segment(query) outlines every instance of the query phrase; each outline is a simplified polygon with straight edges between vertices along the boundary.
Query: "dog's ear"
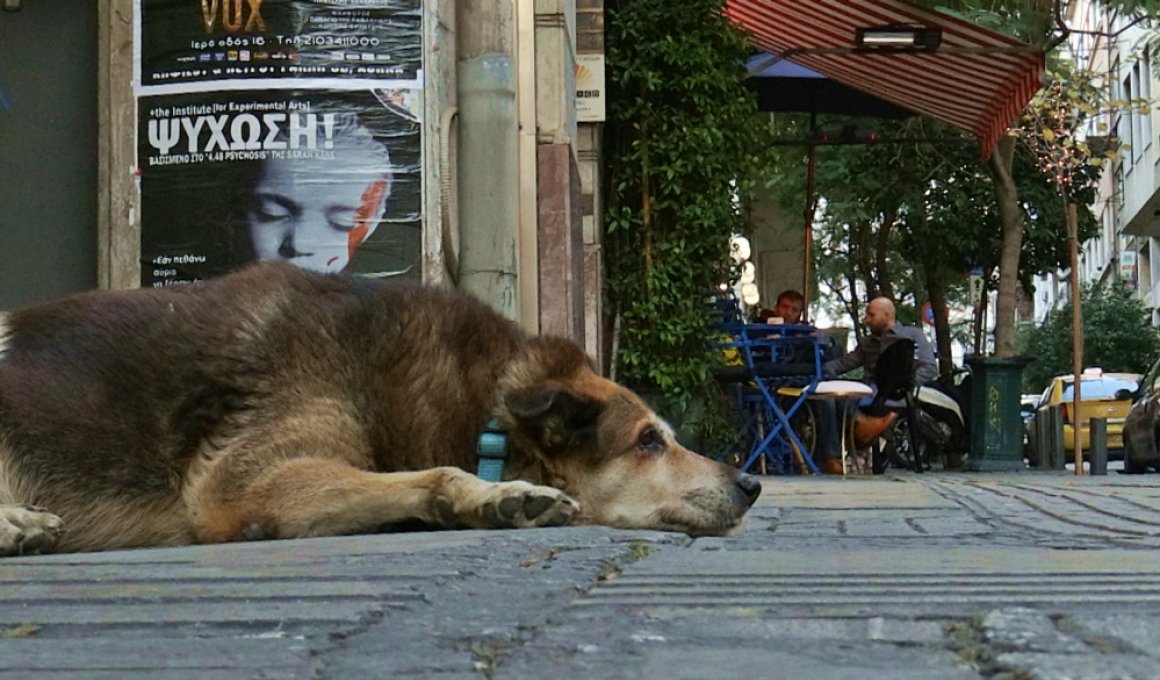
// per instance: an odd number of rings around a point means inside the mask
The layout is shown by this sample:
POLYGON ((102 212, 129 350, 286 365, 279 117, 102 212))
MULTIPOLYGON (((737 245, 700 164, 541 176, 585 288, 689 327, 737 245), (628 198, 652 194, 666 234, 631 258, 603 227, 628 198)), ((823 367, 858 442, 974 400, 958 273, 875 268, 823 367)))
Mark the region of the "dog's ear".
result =
POLYGON ((546 453, 558 453, 581 446, 595 437, 597 419, 603 408, 603 403, 561 387, 537 387, 514 391, 506 396, 505 405, 520 426, 532 436, 546 453))

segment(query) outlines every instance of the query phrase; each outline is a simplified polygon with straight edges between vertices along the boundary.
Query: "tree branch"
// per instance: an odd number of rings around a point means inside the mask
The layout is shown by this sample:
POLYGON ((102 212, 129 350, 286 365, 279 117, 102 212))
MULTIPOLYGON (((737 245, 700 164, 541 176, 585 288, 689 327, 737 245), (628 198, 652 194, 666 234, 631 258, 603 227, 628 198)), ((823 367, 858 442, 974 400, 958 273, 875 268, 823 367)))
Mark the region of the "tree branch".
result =
POLYGON ((1142 22, 1152 20, 1160 20, 1160 16, 1149 14, 1143 14, 1134 18, 1127 24, 1115 31, 1108 32, 1073 29, 1064 20, 1061 0, 1054 0, 1053 4, 1056 23, 1060 34, 1053 39, 1045 46, 1044 51, 1050 51, 1065 41, 1072 34, 1089 35, 1113 39, 1134 26, 1142 22))

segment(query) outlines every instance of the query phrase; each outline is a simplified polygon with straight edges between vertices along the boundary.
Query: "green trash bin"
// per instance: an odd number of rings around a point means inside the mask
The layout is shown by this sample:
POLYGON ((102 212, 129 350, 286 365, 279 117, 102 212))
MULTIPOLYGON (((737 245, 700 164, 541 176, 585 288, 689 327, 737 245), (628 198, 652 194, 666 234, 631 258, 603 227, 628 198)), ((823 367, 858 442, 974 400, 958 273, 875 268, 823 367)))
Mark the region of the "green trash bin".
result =
POLYGON ((1006 471, 1023 469, 1023 433, 1024 425, 1020 411, 1022 370, 1031 360, 1027 358, 969 357, 966 361, 972 372, 968 414, 970 431, 970 452, 965 467, 971 471, 1006 471))

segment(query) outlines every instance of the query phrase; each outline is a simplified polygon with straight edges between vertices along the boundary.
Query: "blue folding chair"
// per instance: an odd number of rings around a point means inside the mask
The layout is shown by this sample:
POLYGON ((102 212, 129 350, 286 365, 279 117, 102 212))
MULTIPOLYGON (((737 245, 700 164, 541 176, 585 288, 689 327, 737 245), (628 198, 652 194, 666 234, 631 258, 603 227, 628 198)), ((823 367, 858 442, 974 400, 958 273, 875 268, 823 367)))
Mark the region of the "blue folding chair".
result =
POLYGON ((744 427, 750 445, 742 469, 748 473, 761 460, 776 473, 788 474, 794 472, 799 459, 812 474, 820 474, 820 470, 793 425, 793 419, 805 406, 821 378, 821 346, 812 327, 803 325, 741 324, 729 328, 731 340, 725 346, 736 349, 742 361, 739 365, 729 366, 720 371, 718 378, 734 386, 734 398, 745 418, 744 427), (779 388, 797 388, 785 394, 778 394, 779 388))

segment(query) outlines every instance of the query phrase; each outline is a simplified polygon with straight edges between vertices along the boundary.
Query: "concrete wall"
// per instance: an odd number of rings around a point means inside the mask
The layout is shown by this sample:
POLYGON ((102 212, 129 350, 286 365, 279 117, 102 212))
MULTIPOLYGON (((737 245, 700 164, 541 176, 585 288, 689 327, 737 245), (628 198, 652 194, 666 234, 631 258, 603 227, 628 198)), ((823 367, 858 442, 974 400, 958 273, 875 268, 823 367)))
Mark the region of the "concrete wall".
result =
POLYGON ((536 114, 538 151, 539 251, 541 332, 567 336, 581 343, 600 367, 604 365, 603 351, 601 226, 599 205, 601 152, 599 123, 578 123, 575 102, 575 67, 577 54, 603 52, 603 4, 601 0, 539 0, 536 5, 536 114))
POLYGON ((579 180, 571 144, 541 144, 538 148, 539 215, 538 228, 540 315, 541 333, 572 338, 582 344, 585 336, 584 311, 584 255, 579 202, 579 180))
POLYGON ((751 207, 751 221, 753 232, 750 238, 752 254, 750 259, 755 263, 757 284, 760 292, 759 305, 772 308, 780 291, 788 289, 802 290, 804 274, 804 224, 800 213, 793 214, 779 208, 767 197, 757 193, 751 207))
MULTIPOLYGON (((603 314, 603 285, 604 277, 602 244, 603 224, 603 171, 602 138, 603 122, 580 122, 578 126, 578 166, 580 177, 580 206, 584 254, 584 287, 583 296, 585 349, 601 369, 606 371, 605 330, 603 314)), ((587 55, 605 53, 603 0, 577 0, 577 53, 587 55)))

